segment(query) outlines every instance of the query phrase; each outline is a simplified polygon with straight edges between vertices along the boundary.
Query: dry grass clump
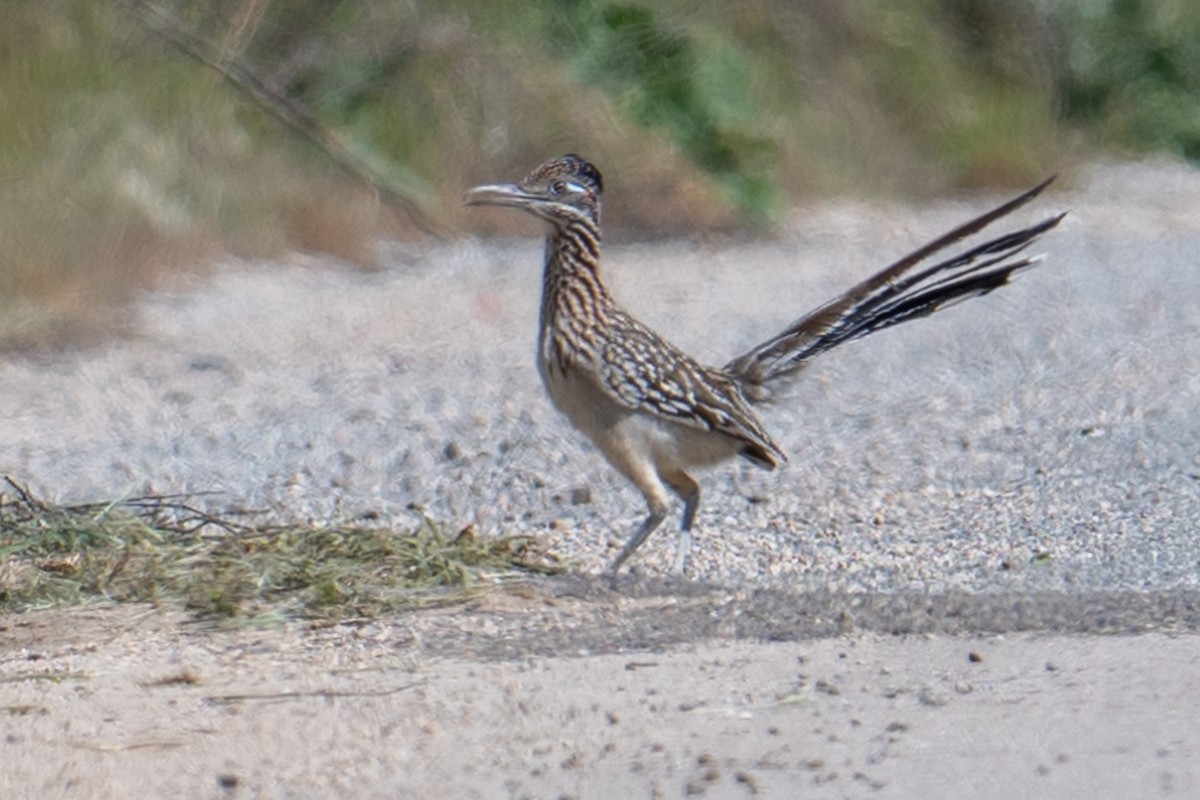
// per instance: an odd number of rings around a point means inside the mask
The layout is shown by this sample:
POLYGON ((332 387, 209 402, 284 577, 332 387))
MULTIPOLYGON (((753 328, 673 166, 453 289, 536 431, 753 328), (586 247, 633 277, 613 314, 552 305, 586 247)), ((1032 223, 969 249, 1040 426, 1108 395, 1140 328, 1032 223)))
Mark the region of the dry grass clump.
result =
POLYGON ((427 516, 411 530, 349 525, 250 524, 200 511, 184 496, 143 496, 111 502, 60 506, 35 497, 26 487, 7 477, 0 498, 0 611, 76 604, 98 599, 177 605, 208 618, 345 618, 377 615, 418 606, 459 600, 525 573, 550 573, 560 569, 556 558, 538 549, 531 537, 479 537, 468 528, 449 538, 427 516))

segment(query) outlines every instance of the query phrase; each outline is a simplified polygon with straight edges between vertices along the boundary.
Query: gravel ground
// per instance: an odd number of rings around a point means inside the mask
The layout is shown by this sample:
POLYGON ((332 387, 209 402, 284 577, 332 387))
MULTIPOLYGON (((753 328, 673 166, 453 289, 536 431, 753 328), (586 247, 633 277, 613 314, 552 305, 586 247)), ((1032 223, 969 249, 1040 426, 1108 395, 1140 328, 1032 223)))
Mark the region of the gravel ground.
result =
MULTIPOLYGON (((1019 222, 1067 208, 1072 216, 1041 244, 1048 261, 1000 292, 848 346, 816 363, 764 419, 792 460, 774 474, 735 464, 706 476, 689 578, 724 585, 868 592, 1170 590, 1200 588, 1200 428, 1194 421, 1200 386, 1200 173, 1177 165, 1150 164, 1093 167, 1019 217, 1019 222)), ((98 349, 0 362, 0 470, 63 500, 107 498, 127 492, 222 491, 218 505, 273 509, 283 516, 328 519, 373 511, 400 518, 413 501, 454 524, 476 523, 483 532, 535 533, 585 571, 598 571, 644 514, 642 501, 548 405, 532 364, 541 244, 530 238, 389 247, 385 269, 371 275, 296 258, 287 263, 235 263, 143 298, 129 336, 98 349)), ((761 242, 702 236, 659 243, 616 243, 606 250, 607 273, 619 298, 666 335, 703 358, 718 363, 995 198, 976 198, 915 209, 849 203, 799 211, 778 238, 761 242)), ((666 525, 639 553, 635 569, 653 575, 669 569, 676 537, 666 525)))
MULTIPOLYGON (((774 474, 733 466, 708 475, 689 576, 666 578, 675 538, 668 530, 650 539, 618 593, 595 575, 643 513, 640 500, 548 407, 532 364, 541 247, 535 238, 389 247, 386 268, 372 275, 298 257, 287 263, 233 263, 143 298, 127 336, 98 349, 0 362, 0 470, 61 501, 107 498, 127 492, 223 491, 212 503, 324 519, 374 512, 401 518, 416 501, 440 518, 494 532, 535 534, 579 566, 574 574, 507 587, 462 606, 339 625, 214 631, 170 612, 123 605, 0 616, 0 798, 109 797, 753 797, 1093 798, 1200 797, 1200 585, 1200 438, 1194 418, 1200 387, 1200 171, 1155 162, 1089 168, 1020 219, 1070 208, 1064 227, 1043 241, 1048 261, 1001 292, 846 347, 817 363, 765 419, 793 460, 774 474)), ((717 363, 996 198, 977 198, 913 208, 848 203, 798 211, 781 235, 767 242, 711 237, 609 246, 608 274, 619 298, 679 344, 717 363)))

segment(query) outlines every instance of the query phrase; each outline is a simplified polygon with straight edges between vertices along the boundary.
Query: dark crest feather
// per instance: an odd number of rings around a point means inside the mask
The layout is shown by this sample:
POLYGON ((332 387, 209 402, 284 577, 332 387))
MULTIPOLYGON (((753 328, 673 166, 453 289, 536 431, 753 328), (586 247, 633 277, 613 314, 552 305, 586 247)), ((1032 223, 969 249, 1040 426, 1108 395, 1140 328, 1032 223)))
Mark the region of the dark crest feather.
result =
POLYGON ((603 193, 603 179, 598 169, 583 157, 573 153, 569 153, 556 160, 562 168, 578 180, 586 181, 594 190, 597 195, 603 193))

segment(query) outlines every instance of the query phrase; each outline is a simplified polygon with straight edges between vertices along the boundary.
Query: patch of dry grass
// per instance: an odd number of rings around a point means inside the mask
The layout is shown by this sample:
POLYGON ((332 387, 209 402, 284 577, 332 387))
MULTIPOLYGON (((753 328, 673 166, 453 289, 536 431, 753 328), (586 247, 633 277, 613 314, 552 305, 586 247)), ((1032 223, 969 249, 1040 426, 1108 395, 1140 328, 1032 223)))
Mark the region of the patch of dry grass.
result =
POLYGON ((354 525, 321 526, 241 522, 234 516, 214 516, 198 509, 184 496, 145 496, 104 503, 61 506, 42 500, 9 477, 0 496, 0 611, 78 604, 98 599, 180 606, 205 618, 230 619, 316 618, 337 619, 377 615, 428 604, 453 602, 530 573, 550 573, 562 569, 556 558, 540 550, 530 537, 479 537, 469 527, 449 538, 428 516, 410 530, 354 525))

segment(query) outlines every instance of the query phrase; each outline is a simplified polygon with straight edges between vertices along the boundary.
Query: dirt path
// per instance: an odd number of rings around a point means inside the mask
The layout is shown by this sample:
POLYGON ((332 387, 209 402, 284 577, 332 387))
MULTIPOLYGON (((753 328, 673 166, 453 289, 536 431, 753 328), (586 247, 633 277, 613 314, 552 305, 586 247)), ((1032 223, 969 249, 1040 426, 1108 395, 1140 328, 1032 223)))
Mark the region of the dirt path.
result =
MULTIPOLYGON (((352 625, 213 632, 170 614, 135 608, 84 609, 13 616, 0 621, 1 798, 253 797, 257 798, 734 797, 1120 798, 1193 797, 1200 785, 1200 637, 1189 635, 1092 636, 1037 633, 966 635, 856 633, 775 641, 740 639, 739 619, 770 604, 718 592, 584 598, 554 583, 496 593, 471 605, 352 625), (705 608, 717 609, 727 635, 693 635, 705 608), (656 620, 664 644, 652 645, 646 618, 656 620), (567 630, 592 630, 594 637, 563 637, 567 630), (556 641, 562 651, 549 655, 542 638, 556 641)), ((821 617, 794 611, 820 625, 821 617)))

